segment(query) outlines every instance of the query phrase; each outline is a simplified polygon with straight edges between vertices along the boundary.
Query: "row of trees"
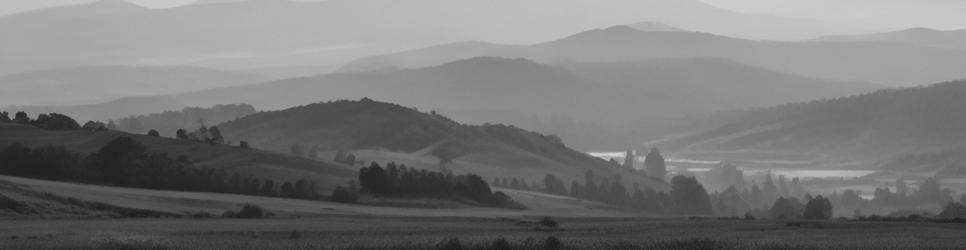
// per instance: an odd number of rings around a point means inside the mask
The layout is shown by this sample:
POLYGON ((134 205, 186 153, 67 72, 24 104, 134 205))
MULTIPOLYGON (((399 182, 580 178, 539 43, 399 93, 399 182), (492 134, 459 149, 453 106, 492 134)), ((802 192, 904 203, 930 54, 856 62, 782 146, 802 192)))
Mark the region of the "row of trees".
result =
POLYGON ((470 201, 482 205, 512 208, 524 208, 502 192, 492 192, 488 183, 481 176, 473 174, 455 175, 448 173, 423 170, 419 170, 390 162, 384 168, 374 162, 368 167, 360 168, 358 180, 363 192, 379 195, 394 197, 408 197, 412 198, 425 197, 447 199, 461 201, 470 201))
POLYGON ((145 145, 128 137, 119 137, 106 144, 96 152, 85 157, 61 147, 52 146, 32 148, 19 144, 13 144, 0 152, 0 174, 33 178, 154 189, 231 193, 309 199, 322 198, 315 191, 315 183, 308 180, 280 183, 270 180, 261 180, 252 176, 244 177, 237 174, 228 175, 224 170, 195 166, 187 157, 181 156, 173 158, 165 154, 149 153, 145 145))
POLYGON ((51 130, 76 130, 82 128, 75 120, 68 116, 56 113, 45 114, 41 114, 35 119, 31 119, 26 112, 17 112, 12 120, 10 117, 8 112, 0 112, 0 122, 13 122, 15 123, 31 125, 39 128, 51 130))

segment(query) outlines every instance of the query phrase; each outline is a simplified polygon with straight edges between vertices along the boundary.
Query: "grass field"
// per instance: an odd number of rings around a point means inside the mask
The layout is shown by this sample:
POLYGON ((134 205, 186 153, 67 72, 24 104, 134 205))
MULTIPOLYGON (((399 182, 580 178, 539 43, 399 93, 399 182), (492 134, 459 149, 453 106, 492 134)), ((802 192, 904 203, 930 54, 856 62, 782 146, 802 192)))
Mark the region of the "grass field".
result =
POLYGON ((464 249, 499 249, 491 246, 496 239, 503 237, 512 248, 521 249, 543 248, 547 238, 552 236, 560 240, 560 249, 962 249, 966 244, 966 228, 963 224, 858 222, 830 222, 791 227, 780 221, 755 221, 611 218, 558 219, 560 228, 536 230, 534 226, 518 219, 447 217, 410 217, 334 215, 308 218, 245 219, 125 219, 103 220, 10 220, 0 224, 0 249, 307 249, 432 249, 447 239, 457 238, 464 249))

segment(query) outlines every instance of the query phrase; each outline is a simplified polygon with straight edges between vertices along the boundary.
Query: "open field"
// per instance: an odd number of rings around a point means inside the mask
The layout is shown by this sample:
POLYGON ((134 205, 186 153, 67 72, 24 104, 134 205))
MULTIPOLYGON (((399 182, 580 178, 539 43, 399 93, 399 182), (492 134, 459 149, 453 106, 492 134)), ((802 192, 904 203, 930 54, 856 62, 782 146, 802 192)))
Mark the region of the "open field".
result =
POLYGON ((790 227, 780 221, 760 221, 617 218, 558 219, 561 223, 559 230, 536 230, 534 226, 516 219, 496 218, 434 217, 406 217, 334 215, 308 218, 284 218, 253 220, 235 219, 126 219, 104 220, 8 220, 0 225, 0 249, 264 249, 270 247, 277 249, 387 249, 431 249, 444 239, 455 237, 465 246, 479 245, 488 248, 497 237, 505 238, 512 246, 519 249, 541 247, 549 236, 560 239, 562 249, 637 249, 641 248, 708 249, 961 249, 966 243, 966 224, 859 222, 831 222, 790 227))
MULTIPOLYGON (((103 203, 126 208, 149 210, 172 214, 185 214, 203 212, 218 215, 227 210, 236 210, 247 203, 260 205, 271 212, 283 217, 302 216, 350 215, 383 216, 406 216, 427 217, 448 216, 471 217, 513 217, 546 215, 565 217, 612 217, 645 216, 642 212, 623 210, 599 203, 571 198, 517 190, 502 190, 514 199, 529 208, 523 211, 507 209, 476 207, 440 208, 414 208, 347 204, 331 202, 229 194, 169 191, 103 186, 40 180, 6 176, 0 175, 0 182, 10 183, 22 189, 93 202, 103 203)), ((0 194, 12 191, 0 188, 0 194)))

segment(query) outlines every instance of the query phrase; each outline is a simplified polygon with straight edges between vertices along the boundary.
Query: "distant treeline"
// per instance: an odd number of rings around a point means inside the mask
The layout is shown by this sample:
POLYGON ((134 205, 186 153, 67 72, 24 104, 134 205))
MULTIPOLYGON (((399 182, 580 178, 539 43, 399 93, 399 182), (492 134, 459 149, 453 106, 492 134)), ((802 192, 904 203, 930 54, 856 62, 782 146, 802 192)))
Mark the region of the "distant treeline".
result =
POLYGON ((243 177, 236 173, 230 175, 223 170, 196 166, 185 156, 173 158, 165 154, 157 154, 149 153, 145 145, 128 137, 118 137, 105 145, 95 153, 85 157, 61 147, 51 146, 32 148, 19 144, 13 144, 0 151, 0 174, 32 178, 153 189, 229 193, 309 199, 321 199, 315 190, 315 183, 307 180, 277 184, 272 180, 261 180, 252 176, 243 177))
POLYGON ((0 112, 0 122, 13 122, 15 123, 31 125, 39 128, 51 130, 71 130, 80 129, 81 127, 75 120, 68 116, 56 113, 44 114, 38 115, 37 119, 32 119, 24 112, 17 112, 12 120, 10 117, 8 112, 0 112))
POLYGON ((526 208, 502 192, 493 192, 487 182, 478 175, 472 174, 456 175, 449 173, 419 170, 402 165, 398 166, 392 162, 388 163, 384 169, 377 163, 373 162, 370 166, 361 168, 358 179, 363 191, 371 194, 392 197, 422 198, 423 197, 444 199, 474 203, 479 205, 519 209, 526 208))
POLYGON ((206 124, 217 124, 252 114, 256 112, 255 108, 251 105, 247 104, 231 104, 229 105, 217 105, 210 108, 187 107, 179 111, 167 111, 160 113, 145 115, 131 116, 109 122, 109 124, 114 124, 114 129, 137 134, 145 133, 152 129, 167 137, 174 137, 177 130, 184 128, 194 128, 203 126, 206 124))

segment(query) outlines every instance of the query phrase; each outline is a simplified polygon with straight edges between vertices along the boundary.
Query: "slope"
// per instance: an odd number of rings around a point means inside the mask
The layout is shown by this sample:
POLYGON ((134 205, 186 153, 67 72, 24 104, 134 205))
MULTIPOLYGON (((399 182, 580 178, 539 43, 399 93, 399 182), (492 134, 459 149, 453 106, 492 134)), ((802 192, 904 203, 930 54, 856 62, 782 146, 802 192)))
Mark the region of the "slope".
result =
POLYGON ((738 154, 763 153, 807 160, 823 160, 843 162, 858 162, 858 166, 869 168, 883 167, 887 169, 924 172, 941 171, 962 173, 962 165, 954 160, 959 159, 966 148, 966 133, 961 129, 966 123, 966 116, 962 110, 966 94, 966 81, 956 81, 921 87, 883 91, 851 97, 808 102, 734 113, 736 121, 719 127, 695 133, 667 142, 663 146, 685 152, 713 152, 738 154))
POLYGON ((218 125, 227 137, 249 141, 274 151, 289 152, 291 145, 300 144, 303 148, 314 147, 325 152, 340 150, 360 150, 362 160, 398 161, 417 168, 446 169, 459 173, 466 172, 481 174, 488 179, 494 177, 522 177, 531 183, 539 183, 545 174, 553 174, 566 180, 579 180, 588 169, 606 176, 620 174, 627 183, 637 183, 665 191, 666 185, 637 173, 617 166, 566 147, 558 138, 543 135, 504 125, 489 125, 473 126, 460 124, 440 115, 432 113, 428 114, 397 105, 364 99, 359 101, 340 101, 306 105, 280 111, 262 112, 218 125))
MULTIPOLYGON (((223 169, 229 172, 280 180, 295 180, 306 178, 318 180, 322 190, 329 190, 355 177, 356 172, 354 168, 342 164, 301 159, 259 150, 244 150, 237 147, 221 145, 211 145, 204 143, 115 132, 98 132, 82 130, 70 131, 52 131, 39 129, 35 127, 9 123, 0 123, 0 148, 5 148, 14 143, 21 143, 30 147, 35 147, 51 145, 62 146, 69 150, 86 155, 94 152, 110 141, 122 136, 128 136, 146 145, 149 151, 155 153, 164 153, 172 157, 185 156, 200 166, 223 169)), ((260 146, 253 144, 256 149, 260 146)))
POLYGON ((373 72, 339 73, 306 78, 296 78, 255 85, 219 89, 174 95, 123 99, 116 102, 60 109, 25 109, 32 113, 60 112, 82 119, 104 119, 113 115, 152 113, 192 106, 208 106, 226 103, 249 103, 263 110, 277 110, 322 100, 373 98, 439 112, 463 123, 481 124, 487 122, 511 124, 532 130, 560 135, 568 144, 586 150, 596 148, 600 150, 623 148, 640 142, 630 129, 645 126, 655 128, 681 117, 707 114, 719 110, 776 105, 791 101, 801 101, 863 93, 879 88, 872 84, 827 81, 779 73, 724 60, 698 59, 673 59, 628 63, 572 64, 554 67, 520 59, 474 58, 427 68, 373 72))
POLYGON ((966 50, 966 29, 960 30, 937 30, 926 28, 913 28, 904 30, 882 33, 855 35, 828 36, 817 39, 823 41, 848 42, 860 42, 877 41, 901 43, 931 47, 966 50))
POLYGON ((792 74, 825 79, 845 81, 865 81, 897 86, 911 86, 966 77, 957 66, 966 64, 966 51, 931 47, 926 47, 890 42, 784 42, 747 40, 694 32, 645 32, 625 26, 615 26, 610 28, 587 31, 558 40, 530 45, 508 45, 469 43, 451 44, 361 59, 347 64, 343 71, 391 66, 397 68, 415 68, 436 65, 460 59, 483 56, 520 57, 551 64, 638 61, 654 59, 707 57, 727 59, 754 66, 792 74))
POLYGON ((4 89, 0 94, 0 106, 17 105, 77 105, 106 102, 123 97, 161 95, 215 88, 250 84, 270 80, 266 77, 246 73, 216 70, 202 68, 173 66, 165 67, 98 66, 97 66, 47 70, 0 76, 0 88, 4 89))

